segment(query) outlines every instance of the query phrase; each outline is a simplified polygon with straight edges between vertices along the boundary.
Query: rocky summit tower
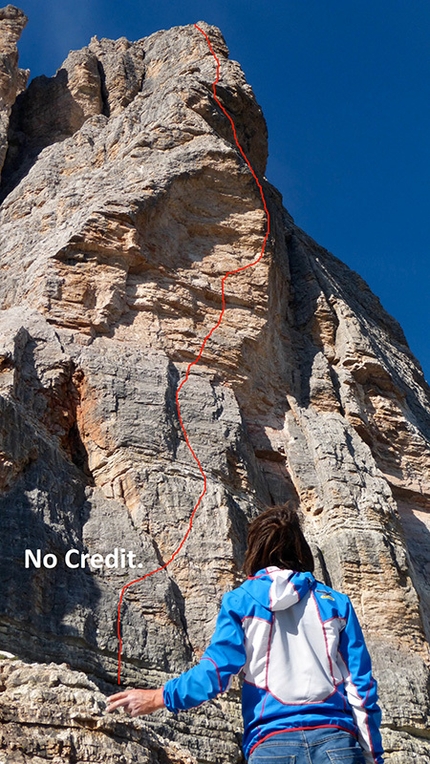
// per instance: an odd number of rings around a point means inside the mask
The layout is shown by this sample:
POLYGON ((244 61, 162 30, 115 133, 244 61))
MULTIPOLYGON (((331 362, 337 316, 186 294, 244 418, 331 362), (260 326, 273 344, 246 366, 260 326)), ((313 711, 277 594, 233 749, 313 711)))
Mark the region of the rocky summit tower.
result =
MULTIPOLYGON (((234 141, 230 123, 213 98, 214 60, 202 35, 191 25, 160 32, 134 43, 93 38, 87 48, 71 53, 53 78, 37 77, 26 87, 26 73, 18 69, 16 42, 27 19, 11 5, 0 11, 0 164, 2 168, 0 220, 0 428, 1 574, 0 647, 17 658, 1 661, 0 716, 3 721, 0 756, 12 764, 30 761, 207 763, 230 764, 241 761, 239 688, 192 712, 133 720, 104 714, 104 694, 116 690, 118 644, 116 625, 119 592, 132 579, 163 564, 181 542, 203 481, 181 432, 175 397, 179 383, 221 310, 221 276, 254 260, 261 246, 266 221, 258 189, 234 141)), ((238 138, 264 188, 271 219, 271 232, 264 259, 226 281, 226 312, 181 392, 181 412, 191 443, 207 475, 207 489, 184 547, 168 568, 127 590, 122 609, 122 681, 144 687, 156 686, 193 664, 209 640, 222 594, 240 581, 247 523, 263 505, 295 499, 305 517, 305 530, 319 563, 318 576, 351 596, 366 634, 380 688, 387 763, 429 762, 428 719, 430 391, 399 327, 361 279, 295 225, 278 192, 264 178, 268 142, 264 118, 238 63, 231 61, 220 31, 201 22, 221 63, 217 96, 236 124, 238 138)))

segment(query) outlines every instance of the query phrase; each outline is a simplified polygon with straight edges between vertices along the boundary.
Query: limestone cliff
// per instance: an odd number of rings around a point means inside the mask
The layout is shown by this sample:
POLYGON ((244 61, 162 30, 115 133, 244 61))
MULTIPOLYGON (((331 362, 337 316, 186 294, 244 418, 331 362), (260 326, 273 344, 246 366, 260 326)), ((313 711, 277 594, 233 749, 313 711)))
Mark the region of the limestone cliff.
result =
POLYGON ((18 53, 16 44, 27 21, 25 14, 14 6, 8 5, 7 7, 0 9, 0 177, 7 149, 7 134, 11 109, 18 95, 25 87, 29 72, 18 68, 18 53))
MULTIPOLYGON (((178 384, 219 314, 221 276, 256 259, 264 233, 265 218, 256 184, 236 148, 228 121, 213 100, 214 60, 202 35, 191 25, 157 33, 135 43, 93 39, 85 49, 70 54, 54 78, 37 77, 24 92, 13 49, 1 73, 8 127, 1 188, 0 299, 0 479, 2 520, 0 646, 25 662, 4 662, 0 707, 5 728, 0 746, 9 761, 209 762, 230 763, 240 761, 238 691, 177 718, 164 712, 139 722, 104 715, 101 693, 113 692, 117 668, 116 613, 120 589, 137 574, 128 567, 70 568, 63 563, 66 550, 106 556, 116 548, 131 552, 146 572, 168 559, 182 538, 203 481, 181 434, 175 400, 178 384), (25 549, 57 556, 56 567, 24 566, 25 549)), ((235 121, 240 142, 263 183, 271 214, 271 236, 265 257, 256 266, 226 280, 227 311, 181 393, 181 411, 192 445, 208 475, 208 488, 185 547, 168 569, 128 590, 123 608, 123 683, 157 686, 195 661, 209 640, 222 594, 240 581, 247 523, 263 505, 295 498, 301 505, 322 578, 351 596, 365 631, 380 685, 388 763, 428 762, 429 511, 430 391, 399 327, 360 278, 295 226, 278 193, 264 178, 268 144, 264 118, 238 63, 231 61, 220 31, 203 23, 222 65, 218 96, 235 121)), ((0 12, 0 39, 12 50, 23 15, 11 6, 0 12)))

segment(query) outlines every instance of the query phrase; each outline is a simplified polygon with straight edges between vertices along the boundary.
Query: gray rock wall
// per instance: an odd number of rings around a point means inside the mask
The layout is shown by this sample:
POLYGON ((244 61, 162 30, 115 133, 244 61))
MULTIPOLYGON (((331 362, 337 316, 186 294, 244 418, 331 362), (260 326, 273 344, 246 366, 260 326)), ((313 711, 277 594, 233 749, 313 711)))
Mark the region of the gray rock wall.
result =
MULTIPOLYGON (((203 481, 181 433, 175 401, 177 386, 220 312, 220 281, 225 272, 254 261, 261 248, 266 221, 256 185, 235 147, 229 124, 213 100, 214 61, 201 34, 191 25, 157 33, 136 43, 93 39, 87 48, 71 54, 54 78, 37 78, 18 98, 10 116, 0 212, 0 403, 1 575, 5 593, 0 612, 0 647, 38 665, 6 663, 2 711, 7 728, 4 747, 9 753, 19 724, 18 763, 37 755, 25 727, 33 706, 18 713, 14 692, 29 698, 28 683, 50 687, 45 721, 34 719, 41 760, 73 760, 57 748, 62 737, 75 747, 74 761, 84 761, 87 742, 96 758, 112 761, 184 761, 185 749, 200 762, 239 762, 239 691, 176 718, 165 712, 139 722, 108 721, 91 680, 104 692, 113 691, 117 668, 116 616, 119 593, 126 583, 168 560, 182 539, 203 481), (136 567, 68 568, 63 562, 67 550, 107 556, 115 549, 133 552, 136 567), (84 733, 67 721, 66 705, 75 706, 74 683, 83 683, 84 733), (25 548, 57 555, 59 564, 50 569, 24 566, 25 548), (61 718, 56 745, 45 749, 42 724, 56 726, 55 698, 61 718), (120 759, 111 734, 121 738, 127 758, 120 759), (44 666, 51 661, 69 664, 59 669, 44 666)), ((400 329, 360 278, 296 227, 276 190, 263 180, 271 216, 271 239, 261 263, 227 280, 227 311, 180 394, 181 413, 192 445, 207 475, 208 487, 183 550, 165 570, 127 590, 122 611, 124 683, 154 687, 198 660, 211 634, 222 594, 240 582, 247 523, 263 505, 295 498, 303 510, 306 531, 318 559, 320 576, 352 596, 372 653, 384 711, 384 731, 390 764, 428 761, 428 539, 429 389, 400 329)), ((221 61, 220 98, 235 120, 240 141, 261 178, 268 153, 265 121, 238 64, 231 61, 219 30, 203 24, 221 61)))
POLYGON ((19 93, 25 88, 29 72, 18 68, 18 53, 16 44, 27 22, 27 18, 23 12, 11 5, 0 9, 0 177, 8 146, 8 129, 11 110, 19 93))

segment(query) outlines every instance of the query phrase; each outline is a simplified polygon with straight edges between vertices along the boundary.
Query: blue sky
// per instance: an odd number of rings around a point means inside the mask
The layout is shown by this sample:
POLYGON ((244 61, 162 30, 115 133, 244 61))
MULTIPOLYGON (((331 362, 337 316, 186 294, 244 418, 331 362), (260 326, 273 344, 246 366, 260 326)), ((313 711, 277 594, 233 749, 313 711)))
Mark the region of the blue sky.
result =
POLYGON ((265 114, 269 131, 269 162, 266 177, 283 192, 285 206, 302 228, 356 271, 367 281, 386 309, 401 323, 410 345, 430 381, 429 310, 430 260, 429 256, 430 100, 430 3, 426 0, 270 0, 228 0, 169 2, 165 0, 23 0, 19 5, 30 19, 19 46, 21 66, 31 69, 31 75, 53 75, 68 53, 87 44, 92 36, 137 39, 163 28, 203 20, 221 27, 233 58, 239 60, 265 114))

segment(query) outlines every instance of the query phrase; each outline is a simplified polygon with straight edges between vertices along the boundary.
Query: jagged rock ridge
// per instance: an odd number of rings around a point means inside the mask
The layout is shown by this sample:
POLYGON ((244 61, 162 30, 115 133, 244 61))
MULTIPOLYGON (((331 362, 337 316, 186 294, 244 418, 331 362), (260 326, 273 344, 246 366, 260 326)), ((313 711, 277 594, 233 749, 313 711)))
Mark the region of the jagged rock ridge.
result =
MULTIPOLYGON (((158 566, 178 545, 201 487, 201 477, 181 436, 175 404, 176 385, 220 311, 220 279, 225 272, 252 261, 260 250, 265 221, 257 188, 235 146, 229 124, 212 99, 214 63, 204 39, 193 26, 173 28, 134 43, 93 39, 87 48, 70 54, 54 78, 36 78, 23 93, 14 47, 23 15, 11 6, 0 12, 1 39, 12 53, 3 92, 14 92, 6 106, 8 152, 4 161, 1 191, 1 450, 0 479, 3 530, 0 573, 6 589, 0 620, 1 646, 28 661, 68 663, 70 669, 7 664, 2 699, 3 719, 8 726, 4 744, 11 762, 72 760, 67 748, 45 746, 42 725, 61 728, 76 761, 84 761, 87 742, 96 760, 151 761, 175 761, 169 740, 200 762, 238 762, 238 692, 177 718, 162 713, 132 726, 106 720, 91 680, 75 679, 82 670, 104 691, 115 679, 117 666, 116 609, 120 588, 135 575, 128 568, 68 569, 62 562, 67 549, 106 555, 116 547, 132 550, 146 571, 158 566), (46 693, 46 716, 27 728, 33 707, 18 713, 14 694, 24 692, 33 675, 46 693), (79 735, 55 704, 73 703, 73 682, 83 682, 83 727, 97 732, 79 735), (25 548, 58 555, 56 568, 24 568, 25 548), (115 735, 130 742, 118 753, 110 731, 117 724, 115 735), (18 724, 24 720, 14 753, 12 747, 18 724), (135 749, 136 729, 147 731, 135 749)), ((323 578, 351 595, 367 635, 381 689, 388 763, 428 761, 428 631, 429 389, 400 329, 360 278, 307 236, 283 209, 279 193, 263 180, 273 226, 267 254, 257 266, 227 280, 227 311, 181 394, 182 413, 192 443, 208 475, 208 489, 184 551, 167 570, 129 590, 124 608, 124 680, 145 686, 157 684, 191 664, 208 643, 222 593, 240 580, 246 525, 261 505, 295 498, 301 505, 323 578)), ((230 60, 220 31, 202 22, 222 63, 218 96, 236 121, 239 139, 261 179, 267 156, 266 123, 238 64, 230 60)))

